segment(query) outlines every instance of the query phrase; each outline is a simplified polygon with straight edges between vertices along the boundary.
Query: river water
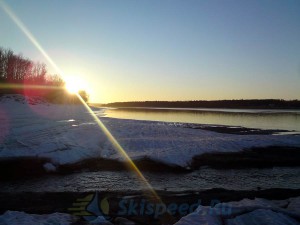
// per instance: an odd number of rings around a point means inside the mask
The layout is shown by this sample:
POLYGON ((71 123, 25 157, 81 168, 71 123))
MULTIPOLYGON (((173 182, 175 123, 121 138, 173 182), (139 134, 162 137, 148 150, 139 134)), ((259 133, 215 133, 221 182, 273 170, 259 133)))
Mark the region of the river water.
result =
POLYGON ((235 126, 240 126, 249 128, 268 129, 279 129, 300 132, 300 110, 259 110, 223 109, 209 109, 205 108, 193 109, 186 109, 178 108, 174 109, 166 108, 109 108, 105 110, 105 116, 108 117, 125 119, 148 120, 156 121, 175 122, 222 125, 235 126))

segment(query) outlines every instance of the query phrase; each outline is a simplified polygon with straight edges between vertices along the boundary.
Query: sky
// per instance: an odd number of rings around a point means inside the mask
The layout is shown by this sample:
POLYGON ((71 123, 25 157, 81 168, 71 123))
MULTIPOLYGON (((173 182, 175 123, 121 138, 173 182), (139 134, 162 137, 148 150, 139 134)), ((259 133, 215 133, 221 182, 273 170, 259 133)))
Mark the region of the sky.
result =
POLYGON ((25 35, 0 6, 0 46, 11 49, 35 61, 46 62, 49 73, 58 73, 63 71, 64 75, 77 78, 84 82, 87 90, 90 94, 90 102, 142 101, 147 100, 199 100, 276 98, 285 99, 300 99, 300 0, 292 0, 155 0, 151 1, 141 0, 31 0, 5 0, 5 3, 26 27, 61 71, 54 67, 25 35))

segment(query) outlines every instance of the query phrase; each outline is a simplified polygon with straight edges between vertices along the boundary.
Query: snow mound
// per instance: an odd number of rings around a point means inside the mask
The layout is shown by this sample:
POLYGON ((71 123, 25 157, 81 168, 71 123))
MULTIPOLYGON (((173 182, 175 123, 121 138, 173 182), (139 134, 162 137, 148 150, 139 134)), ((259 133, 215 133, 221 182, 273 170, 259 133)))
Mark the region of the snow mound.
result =
POLYGON ((2 215, 0 215, 0 224, 3 225, 21 225, 19 224, 26 225, 67 225, 71 224, 77 220, 72 216, 68 214, 61 213, 57 213, 41 215, 32 214, 28 214, 24 212, 12 211, 7 211, 2 215))
POLYGON ((259 225, 264 225, 268 224, 277 225, 295 225, 299 224, 296 220, 288 216, 281 213, 278 213, 271 210, 262 209, 258 209, 258 210, 253 211, 240 216, 238 216, 232 219, 228 219, 225 224, 228 225, 254 225, 252 224, 259 225))
POLYGON ((298 214, 300 214, 300 196, 295 198, 291 198, 290 197, 289 202, 287 209, 298 214))
POLYGON ((46 171, 49 172, 55 172, 56 171, 56 167, 51 163, 45 163, 43 166, 46 171))
POLYGON ((299 197, 297 198, 292 198, 288 200, 273 201, 262 199, 257 198, 253 200, 248 199, 244 199, 240 201, 235 202, 221 203, 217 204, 213 207, 205 206, 199 206, 196 211, 180 219, 175 225, 200 225, 204 224, 209 225, 251 225, 255 224, 260 225, 270 224, 279 225, 299 225, 300 212, 294 209, 298 207, 299 201, 299 197), (285 208, 279 206, 285 206, 286 202, 289 202, 289 207, 285 208))

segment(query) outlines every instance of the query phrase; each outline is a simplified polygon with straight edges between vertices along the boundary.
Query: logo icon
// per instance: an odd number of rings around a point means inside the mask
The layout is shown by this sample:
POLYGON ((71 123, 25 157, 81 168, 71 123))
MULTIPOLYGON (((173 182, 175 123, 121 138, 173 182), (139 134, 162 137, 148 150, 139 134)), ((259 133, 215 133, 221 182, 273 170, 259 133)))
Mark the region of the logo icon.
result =
POLYGON ((91 221, 100 220, 105 220, 110 221, 111 219, 109 216, 109 202, 107 197, 103 198, 99 202, 99 196, 97 192, 94 194, 89 194, 85 197, 76 199, 76 202, 73 203, 71 208, 67 209, 73 214, 71 215, 79 216, 83 217, 85 220, 91 222, 91 221))

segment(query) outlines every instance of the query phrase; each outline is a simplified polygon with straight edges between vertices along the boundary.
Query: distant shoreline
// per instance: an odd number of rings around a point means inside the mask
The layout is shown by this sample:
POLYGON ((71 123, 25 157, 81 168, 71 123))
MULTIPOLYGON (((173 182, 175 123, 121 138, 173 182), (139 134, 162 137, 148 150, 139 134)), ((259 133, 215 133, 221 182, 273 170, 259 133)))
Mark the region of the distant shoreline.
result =
POLYGON ((300 109, 300 100, 293 100, 271 99, 253 99, 249 100, 221 100, 205 101, 201 100, 191 101, 140 101, 120 102, 116 102, 103 104, 97 103, 91 103, 91 105, 99 106, 104 107, 140 107, 163 108, 211 108, 234 109, 300 109))
MULTIPOLYGON (((224 108, 200 108, 202 107, 196 108, 181 108, 173 107, 175 108, 168 107, 170 108, 164 107, 118 107, 120 106, 112 107, 104 107, 98 106, 98 107, 106 109, 113 109, 131 111, 148 111, 152 110, 156 112, 179 111, 177 112, 197 112, 218 113, 229 113, 236 114, 234 113, 250 114, 254 114, 252 113, 259 114, 274 113, 279 114, 300 113, 300 108, 298 109, 261 109, 263 108, 257 109, 252 109, 224 108)), ((93 105, 91 106, 97 107, 97 105, 93 105)))

